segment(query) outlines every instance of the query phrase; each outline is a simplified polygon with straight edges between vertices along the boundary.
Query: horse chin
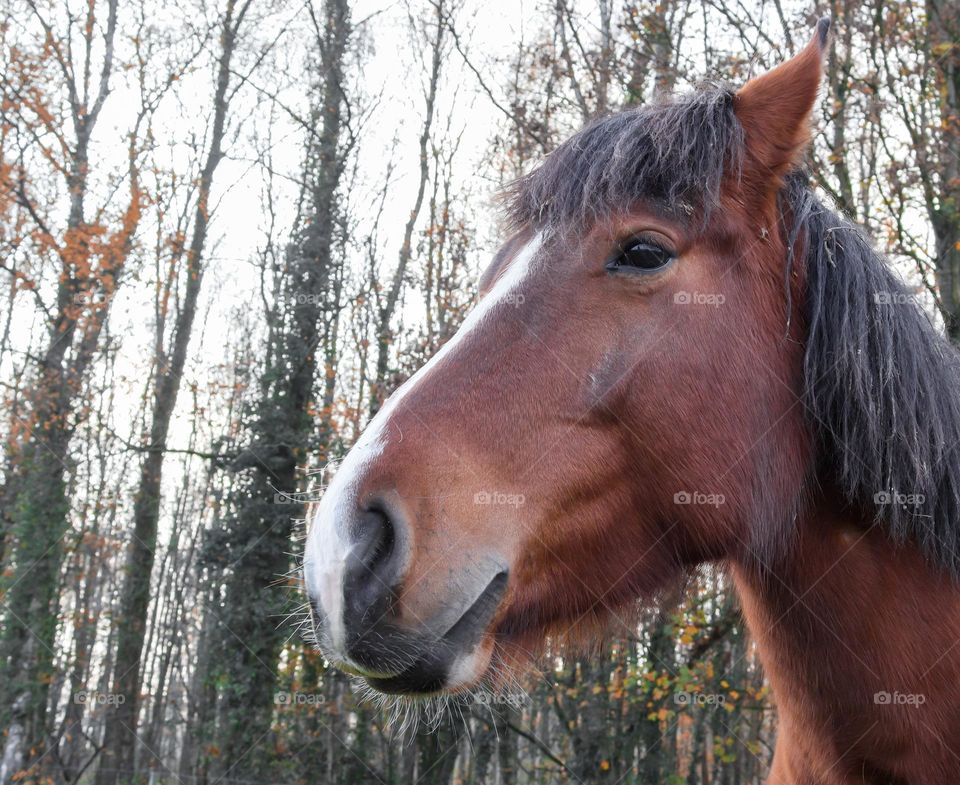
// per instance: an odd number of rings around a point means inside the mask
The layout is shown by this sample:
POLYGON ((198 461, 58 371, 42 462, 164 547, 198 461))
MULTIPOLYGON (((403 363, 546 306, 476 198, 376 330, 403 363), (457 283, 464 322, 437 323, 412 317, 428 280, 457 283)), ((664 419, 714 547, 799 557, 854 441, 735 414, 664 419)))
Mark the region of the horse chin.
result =
POLYGON ((391 678, 356 677, 355 682, 362 696, 390 712, 390 724, 406 730, 424 723, 430 727, 446 719, 455 719, 471 708, 502 708, 506 705, 519 708, 528 699, 527 690, 540 671, 540 663, 548 656, 578 656, 593 650, 598 646, 596 635, 611 634, 611 620, 605 615, 579 619, 576 623, 552 625, 548 628, 529 628, 504 632, 496 625, 485 633, 476 647, 455 657, 450 665, 442 684, 418 685, 405 682, 404 674, 391 678))
POLYGON ((526 693, 523 685, 536 676, 543 661, 554 656, 575 657, 592 653, 602 641, 634 628, 638 619, 635 611, 645 606, 639 602, 612 610, 601 605, 566 617, 555 617, 547 624, 537 624, 520 608, 508 604, 500 608, 492 625, 477 635, 475 644, 459 651, 440 645, 429 648, 405 669, 395 675, 357 674, 357 683, 368 697, 381 704, 388 700, 392 706, 434 703, 436 699, 464 705, 522 700, 526 693))
POLYGON ((473 650, 458 654, 443 662, 441 667, 430 667, 429 657, 422 658, 407 669, 395 675, 385 676, 362 674, 363 684, 377 693, 407 697, 412 699, 431 698, 436 696, 469 694, 488 681, 488 675, 493 669, 492 662, 495 645, 492 640, 484 638, 473 650))

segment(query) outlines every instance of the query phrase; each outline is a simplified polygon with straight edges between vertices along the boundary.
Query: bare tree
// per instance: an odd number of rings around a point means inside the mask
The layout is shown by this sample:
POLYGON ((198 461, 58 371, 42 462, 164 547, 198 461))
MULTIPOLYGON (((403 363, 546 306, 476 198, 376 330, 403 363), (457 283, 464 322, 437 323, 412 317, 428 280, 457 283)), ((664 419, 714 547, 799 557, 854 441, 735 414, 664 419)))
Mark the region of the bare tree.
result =
POLYGON ((133 529, 126 555, 120 608, 117 617, 117 649, 112 693, 125 697, 108 716, 103 737, 103 749, 97 779, 98 785, 111 785, 134 772, 141 685, 141 665, 157 536, 163 463, 171 419, 177 402, 204 272, 204 253, 212 210, 211 195, 215 173, 224 155, 223 147, 230 104, 231 65, 236 51, 238 36, 252 0, 226 0, 220 23, 220 49, 216 70, 212 120, 205 159, 199 178, 191 239, 182 257, 185 279, 183 300, 174 316, 169 337, 163 335, 162 320, 158 325, 150 432, 140 470, 139 484, 134 498, 133 529), (169 352, 164 343, 169 338, 169 352))
POLYGON ((443 0, 433 0, 433 18, 426 23, 430 59, 427 72, 425 92, 425 112, 419 138, 419 176, 416 194, 405 226, 396 266, 384 292, 377 292, 377 347, 375 373, 371 384, 370 407, 371 416, 378 411, 388 392, 390 361, 394 334, 392 324, 401 300, 401 296, 413 253, 413 236, 423 203, 430 174, 429 161, 431 137, 445 49, 445 35, 448 28, 447 12, 443 0))
POLYGON ((37 3, 28 3, 32 25, 41 31, 39 43, 5 41, 7 65, 0 80, 0 110, 5 128, 0 188, 20 213, 18 219, 30 227, 24 234, 39 263, 27 267, 39 271, 45 263, 53 273, 54 303, 44 303, 39 281, 12 266, 7 271, 34 293, 45 322, 46 342, 23 375, 32 381, 11 413, 13 421, 7 445, 1 540, 7 574, 4 621, 0 647, 0 716, 7 731, 0 780, 6 783, 22 767, 43 759, 47 746, 47 705, 54 658, 59 578, 70 505, 65 491, 72 464, 68 449, 78 423, 86 414, 81 395, 100 345, 100 338, 114 293, 121 282, 140 219, 143 196, 139 170, 144 122, 160 98, 146 95, 127 138, 128 164, 104 202, 90 210, 91 142, 114 78, 119 3, 111 1, 89 4, 78 17, 68 11, 55 21, 37 3), (58 222, 58 193, 43 193, 45 186, 60 187, 67 204, 65 221, 58 222), (112 198, 118 191, 124 203, 116 207, 112 198))
POLYGON ((352 35, 348 0, 326 0, 319 10, 307 0, 313 43, 310 59, 319 72, 312 84, 298 213, 286 248, 264 258, 262 275, 272 282, 268 319, 270 324, 256 395, 244 417, 248 442, 229 468, 241 477, 229 499, 231 516, 223 530, 212 533, 205 547, 222 568, 224 602, 215 604, 217 649, 233 654, 209 661, 210 674, 224 690, 218 708, 216 741, 220 754, 217 764, 225 773, 242 760, 246 771, 267 778, 272 762, 268 740, 275 711, 276 665, 289 632, 279 622, 291 609, 281 578, 293 568, 291 553, 296 518, 302 518, 305 478, 300 468, 313 461, 326 462, 335 436, 332 415, 345 269, 341 182, 351 143, 350 108, 346 90, 346 62, 352 35))

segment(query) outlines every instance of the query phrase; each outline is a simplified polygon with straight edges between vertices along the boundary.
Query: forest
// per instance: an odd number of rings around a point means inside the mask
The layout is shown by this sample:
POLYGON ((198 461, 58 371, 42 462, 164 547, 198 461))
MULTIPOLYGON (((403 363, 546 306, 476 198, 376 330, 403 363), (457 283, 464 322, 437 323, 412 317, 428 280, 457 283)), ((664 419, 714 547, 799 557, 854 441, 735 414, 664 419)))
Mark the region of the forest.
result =
POLYGON ((960 7, 952 0, 834 0, 813 5, 786 0, 490 0, 4 0, 0 10, 0 383, 3 392, 0 502, 0 785, 463 784, 746 785, 767 775, 777 731, 776 706, 723 568, 714 564, 688 576, 588 653, 558 650, 511 690, 416 711, 372 699, 326 661, 311 643, 300 576, 305 512, 383 401, 453 334, 476 300, 476 281, 505 238, 497 194, 589 120, 710 81, 739 85, 803 47, 818 16, 829 15, 834 24, 809 158, 818 190, 870 233, 941 329, 960 341, 960 7))

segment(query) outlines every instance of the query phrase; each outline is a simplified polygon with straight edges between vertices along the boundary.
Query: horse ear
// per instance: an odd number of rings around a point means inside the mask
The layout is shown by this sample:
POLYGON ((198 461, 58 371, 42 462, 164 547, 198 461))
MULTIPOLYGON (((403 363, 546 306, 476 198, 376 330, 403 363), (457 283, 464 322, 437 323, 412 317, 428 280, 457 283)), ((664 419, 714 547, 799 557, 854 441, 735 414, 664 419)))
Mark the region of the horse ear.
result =
POLYGON ((734 101, 735 112, 744 130, 747 153, 746 167, 755 170, 752 174, 779 189, 780 179, 796 162, 809 140, 809 118, 818 94, 830 24, 829 17, 822 17, 817 24, 812 40, 799 54, 768 72, 750 80, 736 93, 734 101))

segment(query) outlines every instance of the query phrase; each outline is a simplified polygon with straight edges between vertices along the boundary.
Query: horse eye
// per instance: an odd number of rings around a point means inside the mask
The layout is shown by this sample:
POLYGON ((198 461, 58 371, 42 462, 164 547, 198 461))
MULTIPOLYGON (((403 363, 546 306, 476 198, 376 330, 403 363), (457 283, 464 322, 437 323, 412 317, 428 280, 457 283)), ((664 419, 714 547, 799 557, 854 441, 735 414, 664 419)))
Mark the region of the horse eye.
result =
POLYGON ((665 249, 646 241, 636 241, 624 247, 618 256, 607 264, 607 270, 616 270, 627 269, 642 272, 653 272, 661 270, 670 264, 674 257, 665 249))

